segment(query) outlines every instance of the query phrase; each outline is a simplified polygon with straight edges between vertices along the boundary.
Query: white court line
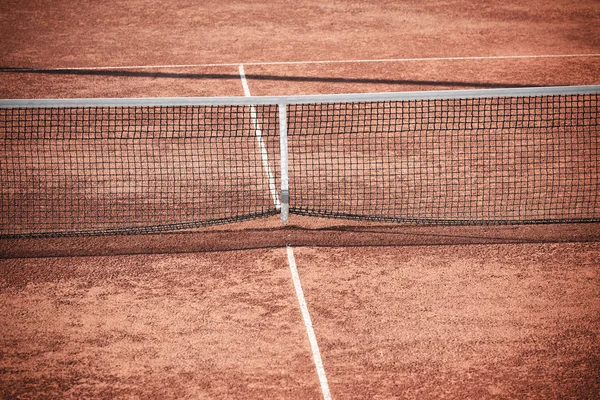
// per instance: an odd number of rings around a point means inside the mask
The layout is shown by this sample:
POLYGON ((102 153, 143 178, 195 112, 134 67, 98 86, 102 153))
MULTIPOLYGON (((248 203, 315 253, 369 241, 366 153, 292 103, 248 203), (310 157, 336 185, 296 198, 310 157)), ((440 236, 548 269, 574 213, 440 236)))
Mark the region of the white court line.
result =
POLYGON ((473 56, 439 57, 401 58, 365 59, 326 60, 300 61, 275 61, 232 63, 208 63, 186 64, 158 65, 133 65, 84 67, 32 68, 0 68, 0 72, 29 72, 58 71, 99 70, 117 70, 140 69, 172 69, 202 67, 226 67, 242 65, 260 66, 279 65, 303 65, 365 63, 425 62, 434 61, 457 61, 480 60, 500 60, 523 59, 541 59, 564 58, 579 58, 600 57, 600 53, 590 53, 588 54, 559 54, 537 55, 515 55, 493 56, 473 56))
MULTIPOLYGON (((269 163, 267 150, 262 137, 262 131, 259 123, 257 117, 256 109, 254 105, 250 105, 250 111, 252 124, 254 127, 255 133, 261 154, 263 167, 267 176, 270 190, 276 209, 280 210, 281 206, 279 197, 277 192, 275 180, 269 163)), ((243 65, 239 65, 239 72, 244 92, 246 97, 251 97, 245 74, 244 67, 243 65)))
POLYGON ((305 298, 303 293, 292 247, 288 245, 286 249, 291 273, 294 286, 304 322, 308 336, 321 388, 324 400, 331 400, 331 396, 328 383, 315 334, 305 298))

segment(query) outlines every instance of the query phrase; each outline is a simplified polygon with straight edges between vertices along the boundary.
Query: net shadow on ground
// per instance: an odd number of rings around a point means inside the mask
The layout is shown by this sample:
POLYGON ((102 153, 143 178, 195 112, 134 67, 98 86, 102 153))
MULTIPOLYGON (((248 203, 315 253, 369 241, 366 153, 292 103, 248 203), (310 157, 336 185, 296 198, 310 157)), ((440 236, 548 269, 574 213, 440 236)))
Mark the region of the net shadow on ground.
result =
MULTIPOLYGON (((259 74, 245 74, 248 80, 267 81, 306 82, 331 83, 364 84, 375 85, 379 84, 392 85, 410 85, 467 88, 505 88, 536 87, 540 85, 506 84, 487 82, 445 81, 437 80, 382 79, 374 78, 334 77, 290 76, 259 74)), ((0 67, 0 73, 40 74, 55 75, 96 76, 134 78, 181 79, 200 80, 240 80, 240 74, 209 74, 162 72, 138 71, 81 69, 74 70, 68 69, 47 69, 0 67)))
POLYGON ((266 224, 253 221, 197 231, 155 234, 46 238, 0 239, 0 258, 72 257, 77 256, 102 256, 148 254, 165 254, 230 251, 275 248, 281 248, 286 246, 335 247, 414 246, 450 246, 590 242, 600 242, 600 223, 525 225, 487 226, 410 226, 394 224, 342 223, 325 220, 283 227, 278 225, 278 221, 272 219, 266 224))

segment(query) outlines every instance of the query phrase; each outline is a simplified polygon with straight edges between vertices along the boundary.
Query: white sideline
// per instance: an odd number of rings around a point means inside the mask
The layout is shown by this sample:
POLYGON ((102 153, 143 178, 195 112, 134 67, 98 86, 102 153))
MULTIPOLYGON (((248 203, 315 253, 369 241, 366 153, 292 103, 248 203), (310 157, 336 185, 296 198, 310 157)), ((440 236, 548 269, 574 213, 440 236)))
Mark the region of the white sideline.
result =
MULTIPOLYGON (((587 54, 557 54, 535 55, 510 55, 488 56, 468 56, 446 57, 426 57, 404 58, 365 59, 319 60, 293 61, 285 61, 243 62, 242 65, 260 66, 279 65, 294 65, 364 63, 426 62, 433 61, 458 61, 481 60, 500 60, 523 59, 577 58, 600 57, 600 53, 591 53, 587 54)), ((149 69, 171 69, 205 67, 227 67, 241 65, 237 62, 235 63, 211 63, 148 65, 133 65, 78 67, 41 67, 19 68, 0 68, 0 72, 34 72, 47 70, 52 71, 106 70, 149 69)))
MULTIPOLYGON (((314 362, 318 376, 322 393, 324 400, 332 400, 318 345, 305 299, 296 265, 292 247, 288 245, 286 248, 290 270, 296 294, 311 348, 314 362)), ((277 193, 275 182, 269 165, 267 153, 262 138, 262 133, 256 117, 256 111, 254 105, 250 105, 252 122, 255 128, 257 138, 261 152, 264 167, 268 177, 270 189, 276 206, 279 211, 281 205, 277 193)), ((244 65, 239 65, 239 72, 246 98, 251 96, 245 75, 244 65)))
MULTIPOLYGON (((281 206, 276 187, 275 179, 269 164, 268 155, 262 136, 262 132, 259 122, 258 124, 256 109, 254 105, 250 105, 250 111, 252 123, 254 127, 255 133, 261 154, 263 166, 268 179, 269 187, 273 200, 275 206, 277 210, 280 210, 281 206)), ((251 97, 245 74, 244 67, 243 65, 239 65, 239 72, 244 92, 246 97, 251 97)))
POLYGON ((331 396, 328 383, 320 353, 316 337, 302 288, 298 272, 292 247, 288 245, 286 248, 287 250, 288 261, 296 293, 312 351, 313 357, 319 380, 324 400, 331 400, 331 396))

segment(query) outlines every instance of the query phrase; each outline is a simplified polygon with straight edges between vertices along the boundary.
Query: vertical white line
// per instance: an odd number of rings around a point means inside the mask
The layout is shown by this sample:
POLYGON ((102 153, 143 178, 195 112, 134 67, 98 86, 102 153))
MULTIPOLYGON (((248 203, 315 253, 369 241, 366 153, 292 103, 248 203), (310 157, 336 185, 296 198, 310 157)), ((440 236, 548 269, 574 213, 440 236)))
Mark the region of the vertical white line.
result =
MULTIPOLYGON (((268 155, 262 136, 262 131, 259 123, 258 122, 256 108, 251 104, 250 109, 251 120, 254 128, 262 160, 263 167, 267 176, 269 187, 274 204, 277 210, 280 210, 281 206, 276 186, 275 179, 269 164, 268 155)), ((243 65, 239 65, 239 72, 244 92, 246 97, 251 97, 245 74, 244 67, 243 65)))
POLYGON ((316 337, 301 285, 299 275, 297 269, 292 247, 291 246, 287 246, 288 261, 294 286, 304 322, 308 336, 321 388, 324 400, 331 400, 331 396, 328 383, 322 361, 316 337))

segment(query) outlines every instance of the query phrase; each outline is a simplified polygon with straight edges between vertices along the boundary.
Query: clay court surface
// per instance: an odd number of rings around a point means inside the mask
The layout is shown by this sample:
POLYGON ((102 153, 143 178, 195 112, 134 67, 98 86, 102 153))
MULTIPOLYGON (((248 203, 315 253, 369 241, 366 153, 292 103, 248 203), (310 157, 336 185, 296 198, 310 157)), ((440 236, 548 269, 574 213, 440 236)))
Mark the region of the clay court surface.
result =
MULTIPOLYGON (((182 233, 71 238, 0 239, 0 397, 8 399, 77 398, 270 398, 293 399, 481 398, 500 399, 596 398, 600 390, 600 223, 512 226, 414 226, 293 216, 285 228, 276 216, 182 233), (306 310, 295 285, 301 282, 306 310)), ((249 91, 255 96, 585 85, 600 84, 600 5, 595 1, 520 1, 342 2, 320 1, 233 2, 143 1, 117 2, 9 1, 0 3, 0 99, 126 97, 245 96, 239 65, 244 67, 249 91)))

